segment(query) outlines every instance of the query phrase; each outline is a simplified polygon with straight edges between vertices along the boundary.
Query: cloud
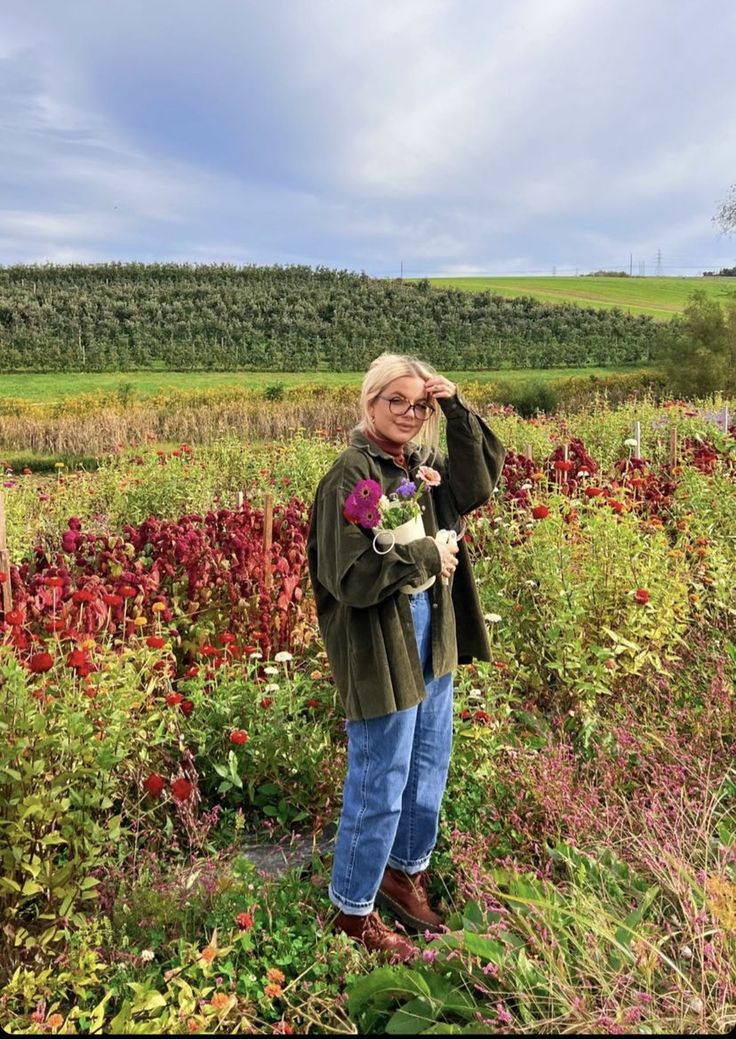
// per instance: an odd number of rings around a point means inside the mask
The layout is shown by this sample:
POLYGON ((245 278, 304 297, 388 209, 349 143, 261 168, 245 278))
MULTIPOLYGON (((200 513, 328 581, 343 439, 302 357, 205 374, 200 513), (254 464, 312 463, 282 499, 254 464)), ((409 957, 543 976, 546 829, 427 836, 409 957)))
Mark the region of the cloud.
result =
POLYGON ((549 269, 569 260, 582 268, 606 266, 634 249, 653 257, 659 247, 689 260, 732 262, 733 243, 717 235, 709 219, 736 176, 736 87, 729 72, 736 8, 722 0, 713 0, 707 12, 669 0, 614 0, 603 6, 580 0, 400 0, 343 0, 274 0, 269 5, 212 0, 204 7, 191 0, 27 2, 0 14, 0 198, 0 263, 80 255, 90 259, 184 259, 325 264, 382 273, 417 271, 549 269))

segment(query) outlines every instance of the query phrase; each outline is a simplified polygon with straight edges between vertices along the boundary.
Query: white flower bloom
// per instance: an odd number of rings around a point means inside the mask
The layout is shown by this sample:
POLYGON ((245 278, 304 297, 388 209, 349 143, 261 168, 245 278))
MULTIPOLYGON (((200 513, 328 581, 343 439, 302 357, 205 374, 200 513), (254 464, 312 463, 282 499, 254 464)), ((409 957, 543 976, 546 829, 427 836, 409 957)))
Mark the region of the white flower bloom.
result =
POLYGON ((279 690, 280 686, 276 683, 268 683, 264 688, 264 692, 275 692, 279 690))
POLYGON ((494 624, 502 622, 502 617, 495 613, 489 613, 484 615, 484 619, 489 623, 494 624))
POLYGON ((537 583, 534 579, 530 579, 523 582, 527 585, 531 587, 537 587, 537 583))
POLYGON ((262 659, 263 655, 260 651, 256 650, 249 654, 250 658, 255 659, 262 659))
POLYGON ((155 952, 151 949, 143 949, 140 954, 140 959, 144 962, 149 962, 153 961, 155 957, 155 952))
POLYGON ((474 688, 469 691, 468 695, 468 699, 479 700, 483 700, 483 695, 482 691, 478 688, 474 688))
POLYGON ((281 663, 291 661, 293 658, 291 653, 285 650, 279 652, 275 655, 274 659, 277 663, 281 663))
POLYGON ((523 490, 527 490, 531 489, 533 485, 531 482, 527 481, 521 485, 521 489, 523 490))
POLYGON ((590 473, 587 469, 583 468, 582 468, 578 470, 578 476, 581 477, 587 477, 591 474, 590 473))
POLYGON ((624 441, 624 445, 627 446, 631 447, 635 447, 637 446, 637 442, 635 438, 629 438, 624 441))
POLYGON ((277 668, 271 667, 264 667, 264 674, 269 675, 275 675, 279 673, 277 668))

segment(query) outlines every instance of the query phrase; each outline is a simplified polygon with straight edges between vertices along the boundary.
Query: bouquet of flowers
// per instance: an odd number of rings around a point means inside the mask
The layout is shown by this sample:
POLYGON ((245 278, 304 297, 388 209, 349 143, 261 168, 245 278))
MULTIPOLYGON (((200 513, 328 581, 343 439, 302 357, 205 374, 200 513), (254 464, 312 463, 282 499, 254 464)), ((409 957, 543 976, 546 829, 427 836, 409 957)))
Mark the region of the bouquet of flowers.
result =
POLYGON ((421 515, 422 507, 418 500, 425 490, 438 486, 441 482, 440 473, 428 466, 419 466, 415 480, 404 478, 396 491, 389 496, 385 496, 379 482, 369 479, 361 480, 347 497, 343 510, 344 517, 351 523, 356 524, 365 529, 393 530, 405 523, 421 515))

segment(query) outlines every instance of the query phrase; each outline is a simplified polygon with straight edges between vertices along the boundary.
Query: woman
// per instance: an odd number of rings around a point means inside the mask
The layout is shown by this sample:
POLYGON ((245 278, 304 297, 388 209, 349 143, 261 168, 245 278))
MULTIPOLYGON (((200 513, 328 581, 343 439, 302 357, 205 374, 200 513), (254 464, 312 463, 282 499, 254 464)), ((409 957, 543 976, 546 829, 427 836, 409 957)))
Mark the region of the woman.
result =
POLYGON ((389 353, 375 359, 364 379, 361 392, 362 421, 352 434, 350 443, 318 485, 311 517, 308 556, 319 622, 333 675, 347 714, 348 769, 329 894, 339 912, 334 926, 374 951, 383 950, 404 961, 417 951, 408 939, 385 926, 373 908, 377 901, 413 930, 437 929, 443 918, 429 905, 427 870, 437 836, 438 819, 448 771, 452 736, 452 671, 458 662, 490 658, 489 644, 464 541, 446 543, 435 538, 439 529, 462 530, 462 516, 487 501, 498 479, 506 452, 498 439, 458 396, 456 386, 418 359, 389 353), (361 528, 345 510, 346 500, 360 480, 375 480, 389 496, 423 464, 438 470, 442 482, 421 497, 426 536, 409 544, 375 551, 372 531, 361 528), (447 458, 438 451, 440 411, 447 425, 447 458), (421 585, 434 576, 438 578, 429 590, 407 595, 400 588, 421 585))

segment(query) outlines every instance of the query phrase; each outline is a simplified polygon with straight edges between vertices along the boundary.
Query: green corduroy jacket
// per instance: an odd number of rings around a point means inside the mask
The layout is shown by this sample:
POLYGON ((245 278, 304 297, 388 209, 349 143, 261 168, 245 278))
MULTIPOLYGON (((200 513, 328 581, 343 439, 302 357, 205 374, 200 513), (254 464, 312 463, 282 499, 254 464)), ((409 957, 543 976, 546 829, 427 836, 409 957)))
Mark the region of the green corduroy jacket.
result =
MULTIPOLYGON (((425 537, 380 555, 373 550, 373 533, 348 522, 342 514, 345 501, 360 479, 378 481, 387 495, 395 491, 407 473, 358 429, 352 432, 351 441, 318 485, 312 510, 308 540, 308 564, 316 600, 317 616, 334 679, 349 720, 369 719, 413 707, 425 698, 426 691, 416 645, 408 596, 398 590, 403 585, 419 585, 441 570, 440 554, 433 537, 439 529, 459 528, 460 518, 488 500, 499 478, 506 450, 490 428, 458 397, 438 400, 447 422, 447 455, 424 451, 411 442, 406 449, 410 478, 421 463, 439 470, 443 483, 423 494, 425 537)), ((448 586, 438 579, 429 590, 432 602, 432 671, 436 678, 475 658, 490 660, 490 648, 465 541, 459 540, 458 568, 448 586)))

